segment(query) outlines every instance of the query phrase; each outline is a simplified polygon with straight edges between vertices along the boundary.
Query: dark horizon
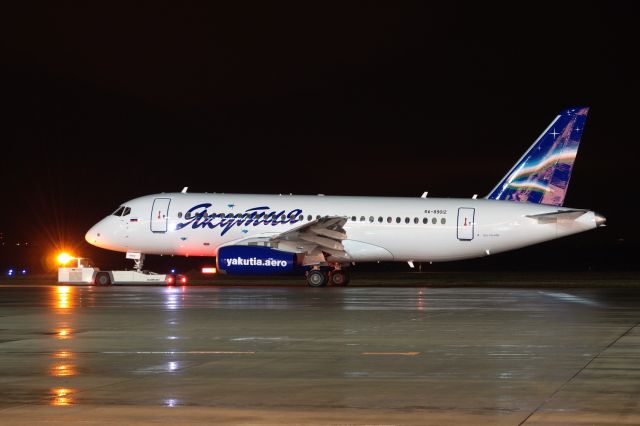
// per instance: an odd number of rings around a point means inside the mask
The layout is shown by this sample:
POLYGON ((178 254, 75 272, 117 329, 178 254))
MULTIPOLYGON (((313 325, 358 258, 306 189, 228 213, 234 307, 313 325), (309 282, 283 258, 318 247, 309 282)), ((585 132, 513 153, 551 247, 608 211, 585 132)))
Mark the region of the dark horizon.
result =
MULTIPOLYGON (((125 262, 124 255, 90 247, 84 240, 85 230, 127 200, 146 194, 177 191, 188 185, 191 192, 274 193, 393 196, 465 197, 487 194, 560 110, 573 106, 591 107, 565 205, 595 210, 608 218, 607 228, 487 260, 487 267, 542 264, 558 258, 570 268, 607 267, 634 268, 639 230, 629 224, 635 160, 633 127, 638 80, 633 6, 573 3, 549 6, 426 5, 418 3, 390 4, 350 4, 317 10, 310 6, 262 5, 251 8, 139 7, 107 8, 94 4, 75 7, 55 5, 5 7, 0 19, 4 123, 0 230, 8 244, 28 242, 44 248, 62 244, 105 262, 125 262)), ((484 268, 476 261, 455 263, 461 268, 484 268)), ((4 249, 2 267, 11 256, 4 249)))

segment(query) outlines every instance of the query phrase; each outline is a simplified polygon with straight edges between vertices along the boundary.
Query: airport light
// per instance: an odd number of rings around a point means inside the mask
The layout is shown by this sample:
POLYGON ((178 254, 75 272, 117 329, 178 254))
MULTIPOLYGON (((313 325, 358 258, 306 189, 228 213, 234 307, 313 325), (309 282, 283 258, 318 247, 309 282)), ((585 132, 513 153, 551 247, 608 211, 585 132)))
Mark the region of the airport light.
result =
POLYGON ((75 258, 69 254, 65 252, 61 252, 57 257, 58 264, 65 265, 75 258))

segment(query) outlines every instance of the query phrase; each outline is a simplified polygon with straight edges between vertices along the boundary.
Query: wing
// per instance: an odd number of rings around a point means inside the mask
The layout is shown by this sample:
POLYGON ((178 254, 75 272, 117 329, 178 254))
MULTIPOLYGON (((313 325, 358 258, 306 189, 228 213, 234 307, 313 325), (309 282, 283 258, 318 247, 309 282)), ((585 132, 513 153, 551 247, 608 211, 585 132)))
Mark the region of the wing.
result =
POLYGON ((315 265, 330 262, 351 262, 350 256, 344 249, 342 241, 348 238, 343 227, 348 217, 336 216, 327 216, 301 225, 297 227, 276 235, 265 237, 255 237, 237 242, 238 245, 260 245, 283 251, 300 254, 302 265, 315 265))

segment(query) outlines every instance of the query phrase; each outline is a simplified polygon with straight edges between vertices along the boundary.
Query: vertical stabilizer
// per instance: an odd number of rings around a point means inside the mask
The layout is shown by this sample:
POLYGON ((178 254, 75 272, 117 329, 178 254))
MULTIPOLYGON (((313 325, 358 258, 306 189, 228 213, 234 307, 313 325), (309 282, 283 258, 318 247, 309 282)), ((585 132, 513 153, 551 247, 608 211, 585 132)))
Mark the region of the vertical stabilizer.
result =
POLYGON ((561 112, 533 144, 529 149, 486 198, 491 199, 527 202, 560 206, 563 204, 580 141, 584 128, 588 111, 588 107, 575 107, 561 112))

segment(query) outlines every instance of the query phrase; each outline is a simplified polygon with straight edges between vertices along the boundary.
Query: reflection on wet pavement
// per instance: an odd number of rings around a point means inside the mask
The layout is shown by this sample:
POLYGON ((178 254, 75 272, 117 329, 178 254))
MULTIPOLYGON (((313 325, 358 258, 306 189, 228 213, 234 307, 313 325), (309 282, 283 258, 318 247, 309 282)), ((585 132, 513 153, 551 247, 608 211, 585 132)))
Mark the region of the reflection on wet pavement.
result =
MULTIPOLYGON (((65 345, 69 344, 69 340, 73 338, 73 327, 70 326, 70 322, 75 320, 71 315, 81 292, 80 288, 73 286, 53 286, 49 288, 52 293, 51 299, 55 302, 52 316, 55 326, 52 336, 54 340, 54 344, 58 344, 66 340, 65 345)), ((57 386, 49 390, 47 397, 54 396, 50 400, 51 405, 56 406, 68 406, 73 405, 74 401, 72 395, 75 390, 68 387, 68 379, 77 375, 76 365, 73 364, 74 353, 66 347, 54 350, 51 355, 51 363, 48 371, 48 375, 57 379, 63 379, 59 382, 53 382, 57 386)))
POLYGON ((444 423, 459 416, 487 423, 515 424, 553 419, 557 424, 599 415, 616 420, 640 419, 638 360, 640 356, 640 290, 630 289, 384 288, 334 288, 320 289, 269 287, 136 287, 0 286, 0 406, 7 414, 19 412, 24 405, 68 407, 168 407, 172 413, 192 406, 222 410, 265 410, 275 413, 303 413, 313 409, 325 415, 333 410, 358 410, 362 417, 347 417, 352 424, 370 418, 364 414, 379 412, 425 420, 426 413, 444 423))
POLYGON ((56 406, 67 406, 72 405, 73 401, 72 397, 73 391, 72 389, 62 388, 55 388, 50 391, 52 396, 51 405, 56 406))
POLYGON ((55 333, 56 338, 61 339, 67 339, 71 338, 72 330, 71 328, 65 326, 60 328, 56 329, 54 335, 55 333))
POLYGON ((55 306, 59 312, 56 313, 67 313, 67 310, 72 308, 74 306, 72 304, 74 300, 74 294, 77 288, 69 286, 56 286, 55 289, 55 306))

